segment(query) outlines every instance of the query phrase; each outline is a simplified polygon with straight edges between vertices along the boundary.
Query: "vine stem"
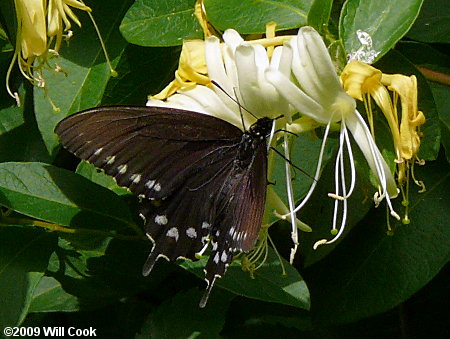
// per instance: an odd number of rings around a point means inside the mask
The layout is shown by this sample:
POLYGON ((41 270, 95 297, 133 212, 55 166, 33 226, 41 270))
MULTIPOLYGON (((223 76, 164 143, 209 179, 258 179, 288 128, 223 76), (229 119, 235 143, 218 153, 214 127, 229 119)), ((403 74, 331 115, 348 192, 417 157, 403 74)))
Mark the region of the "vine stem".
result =
POLYGON ((425 77, 428 80, 442 84, 448 86, 450 86, 450 75, 435 71, 429 69, 421 66, 416 66, 421 72, 425 77))
POLYGON ((123 240, 146 240, 147 238, 143 236, 131 236, 119 234, 92 229, 78 228, 71 228, 60 225, 42 221, 37 220, 33 220, 14 218, 2 216, 0 222, 0 226, 7 227, 13 225, 34 226, 44 228, 53 231, 72 234, 90 234, 101 235, 106 237, 110 237, 123 240))

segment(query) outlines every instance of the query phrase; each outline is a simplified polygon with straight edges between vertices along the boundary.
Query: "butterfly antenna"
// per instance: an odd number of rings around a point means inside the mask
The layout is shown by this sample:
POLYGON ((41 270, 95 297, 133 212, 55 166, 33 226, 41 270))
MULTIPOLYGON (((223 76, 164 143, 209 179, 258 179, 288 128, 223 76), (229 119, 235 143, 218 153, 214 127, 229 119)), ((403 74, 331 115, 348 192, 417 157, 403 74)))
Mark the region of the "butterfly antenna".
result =
POLYGON ((271 144, 274 136, 276 132, 275 130, 276 124, 276 123, 277 118, 272 121, 272 127, 269 138, 267 144, 267 153, 268 153, 271 147, 271 144))
POLYGON ((270 150, 271 149, 276 153, 279 155, 293 167, 298 170, 302 173, 306 175, 308 177, 317 182, 317 181, 314 177, 309 174, 304 170, 297 166, 290 160, 285 157, 282 153, 272 146, 270 146, 270 150))
POLYGON ((241 120, 244 132, 245 131, 247 130, 245 124, 242 110, 242 106, 239 102, 237 98, 238 98, 235 86, 233 89, 234 94, 236 98, 236 103, 238 104, 241 120))
POLYGON ((246 111, 248 113, 253 117, 256 119, 258 119, 258 117, 250 111, 240 104, 240 102, 236 99, 237 97, 236 88, 234 88, 234 93, 236 97, 236 98, 234 98, 219 85, 215 80, 211 80, 211 83, 218 88, 234 102, 238 105, 241 113, 241 118, 242 116, 242 110, 246 111))

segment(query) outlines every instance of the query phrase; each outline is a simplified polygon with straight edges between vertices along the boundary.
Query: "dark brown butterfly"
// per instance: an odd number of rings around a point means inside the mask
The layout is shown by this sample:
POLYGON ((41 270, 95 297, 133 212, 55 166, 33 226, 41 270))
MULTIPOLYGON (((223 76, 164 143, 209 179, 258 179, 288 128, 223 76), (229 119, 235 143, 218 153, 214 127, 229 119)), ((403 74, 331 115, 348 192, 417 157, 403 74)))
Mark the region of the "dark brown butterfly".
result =
POLYGON ((199 306, 204 307, 215 280, 223 276, 236 251, 248 252, 255 244, 260 229, 265 204, 267 181, 267 148, 266 139, 270 134, 273 120, 266 118, 259 119, 246 132, 225 121, 205 114, 171 108, 115 106, 90 109, 65 118, 57 126, 55 131, 60 137, 62 145, 77 156, 93 164, 115 178, 118 185, 126 187, 141 198, 140 214, 145 222, 145 231, 153 243, 153 248, 143 268, 143 274, 148 275, 158 259, 162 257, 170 261, 182 258, 197 260, 196 254, 203 253, 207 246, 212 246, 205 269, 205 276, 208 286, 199 306))

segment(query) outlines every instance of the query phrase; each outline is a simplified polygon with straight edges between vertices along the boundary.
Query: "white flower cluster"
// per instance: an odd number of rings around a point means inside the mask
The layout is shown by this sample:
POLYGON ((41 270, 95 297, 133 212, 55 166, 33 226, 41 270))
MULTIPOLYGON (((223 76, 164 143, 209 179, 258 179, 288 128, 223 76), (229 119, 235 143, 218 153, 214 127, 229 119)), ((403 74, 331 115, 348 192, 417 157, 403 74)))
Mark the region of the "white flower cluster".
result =
MULTIPOLYGON (((289 218, 293 223, 292 236, 295 246, 291 254, 292 261, 297 245, 297 220, 295 215, 305 204, 312 193, 319 179, 323 154, 331 124, 340 123, 340 138, 335 167, 335 191, 328 196, 334 198, 335 208, 333 222, 334 239, 318 241, 316 245, 333 242, 343 233, 347 214, 347 200, 354 190, 356 179, 350 139, 350 133, 364 155, 379 184, 379 191, 376 196, 378 201, 385 198, 392 214, 397 217, 389 200, 397 196, 397 187, 393 176, 387 164, 383 158, 364 120, 357 110, 355 100, 346 93, 342 86, 325 44, 319 34, 311 27, 301 27, 297 36, 291 37, 281 46, 276 46, 270 54, 262 44, 247 42, 234 30, 227 30, 223 36, 224 43, 220 43, 218 38, 210 37, 205 40, 205 59, 209 77, 214 85, 213 89, 203 85, 184 91, 179 91, 165 101, 153 99, 148 101, 148 106, 164 106, 175 107, 213 115, 243 128, 254 122, 254 116, 242 113, 242 108, 257 117, 284 117, 283 124, 301 124, 302 118, 292 121, 293 114, 298 113, 303 117, 307 117, 326 127, 314 181, 308 193, 299 205, 295 207, 290 175, 290 166, 286 167, 290 214, 289 218), (350 165, 350 183, 346 183, 344 154, 347 153, 350 165), (338 213, 342 204, 342 216, 338 219, 338 213), (337 227, 337 219, 342 222, 337 227)), ((286 157, 289 153, 285 139, 286 157)))

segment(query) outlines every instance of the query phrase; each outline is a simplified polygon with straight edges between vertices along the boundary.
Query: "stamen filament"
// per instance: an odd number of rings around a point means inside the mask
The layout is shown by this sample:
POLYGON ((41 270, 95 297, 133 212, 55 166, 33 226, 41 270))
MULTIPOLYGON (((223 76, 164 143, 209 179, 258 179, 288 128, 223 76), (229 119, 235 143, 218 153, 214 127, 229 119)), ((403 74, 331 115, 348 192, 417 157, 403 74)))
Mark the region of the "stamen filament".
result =
POLYGON ((316 171, 314 176, 314 180, 308 192, 299 205, 295 208, 293 212, 296 213, 302 208, 303 208, 306 203, 309 199, 313 192, 319 180, 323 158, 325 147, 331 124, 331 118, 330 121, 327 125, 325 131, 319 155, 316 171))
POLYGON ((99 41, 101 45, 106 61, 110 69, 111 75, 113 77, 117 77, 118 75, 117 71, 115 71, 109 58, 109 56, 107 52, 106 47, 103 40, 98 27, 91 13, 92 12, 87 11, 87 13, 90 19, 93 24, 94 28, 96 31, 98 38, 99 36, 99 41))
MULTIPOLYGON (((385 198, 390 211, 390 214, 394 217, 399 220, 401 219, 397 213, 394 210, 391 203, 389 195, 387 192, 387 185, 386 178, 383 168, 382 170, 383 164, 382 166, 381 161, 376 155, 376 150, 377 146, 372 138, 367 138, 371 154, 373 158, 377 174, 379 178, 382 190, 382 194, 380 195, 379 200, 385 198)), ((363 120, 359 112, 356 115, 358 119, 361 123, 362 128, 366 130, 366 133, 369 133, 368 129, 363 120)))
POLYGON ((298 232, 296 220, 297 220, 296 216, 294 211, 295 205, 292 183, 292 178, 291 167, 289 163, 290 159, 289 144, 289 140, 287 134, 284 134, 284 140, 283 147, 284 145, 285 156, 288 161, 285 162, 286 179, 286 183, 289 207, 291 219, 292 227, 291 238, 295 246, 291 249, 290 258, 290 262, 292 265, 298 246, 298 232))
POLYGON ((211 240, 207 239, 206 243, 203 247, 199 252, 195 253, 195 257, 199 259, 201 258, 204 252, 205 252, 209 245, 210 241, 211 240))
POLYGON ((284 264, 282 258, 277 249, 274 243, 269 234, 270 233, 267 233, 267 237, 270 244, 274 250, 279 260, 282 270, 282 275, 287 275, 284 264))

